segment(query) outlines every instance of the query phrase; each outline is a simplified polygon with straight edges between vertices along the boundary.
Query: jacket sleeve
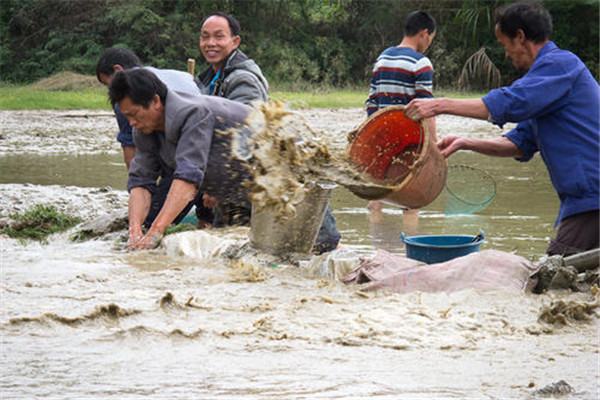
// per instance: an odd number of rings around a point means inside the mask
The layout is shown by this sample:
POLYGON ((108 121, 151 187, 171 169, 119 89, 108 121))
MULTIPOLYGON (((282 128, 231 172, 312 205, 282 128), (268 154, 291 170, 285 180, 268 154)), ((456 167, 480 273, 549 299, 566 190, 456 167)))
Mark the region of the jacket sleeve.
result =
POLYGON ((516 159, 523 162, 529 161, 535 154, 539 150, 536 139, 535 131, 537 128, 537 123, 533 120, 527 120, 517 124, 516 128, 513 129, 504 135, 508 139, 519 148, 523 154, 522 156, 516 159))
POLYGON ((520 122, 532 118, 536 118, 555 111, 567 101, 574 81, 578 73, 579 68, 567 68, 556 60, 544 60, 537 66, 522 78, 516 81, 510 86, 492 90, 482 99, 489 111, 493 123, 501 126, 507 122, 520 122))
POLYGON ((226 88, 224 88, 224 97, 230 100, 249 105, 255 101, 260 101, 264 102, 268 100, 268 95, 262 83, 253 73, 242 70, 241 69, 238 73, 231 77, 231 79, 228 83, 226 88))
POLYGON ((156 187, 156 183, 161 171, 161 166, 159 158, 159 151, 156 139, 153 135, 147 135, 139 133, 134 130, 133 137, 136 148, 135 156, 131 163, 128 178, 128 191, 135 187, 143 187, 153 193, 156 187))
POLYGON ((198 110, 184 116, 180 116, 176 118, 185 118, 181 126, 175 154, 176 167, 173 177, 176 179, 180 179, 200 186, 203 182, 210 152, 215 124, 215 119, 213 114, 209 111, 202 113, 198 110))
POLYGON ((117 140, 120 142, 123 147, 128 146, 134 146, 132 128, 129 123, 126 117, 122 113, 117 103, 116 105, 115 103, 114 110, 117 122, 119 129, 117 136, 117 140))

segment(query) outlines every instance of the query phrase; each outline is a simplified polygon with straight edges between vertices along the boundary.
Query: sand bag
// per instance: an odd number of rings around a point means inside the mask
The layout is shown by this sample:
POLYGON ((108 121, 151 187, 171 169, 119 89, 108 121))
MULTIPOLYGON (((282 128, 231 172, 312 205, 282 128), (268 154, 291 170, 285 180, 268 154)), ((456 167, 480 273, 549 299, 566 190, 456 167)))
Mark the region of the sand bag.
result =
POLYGON ((487 250, 451 260, 443 263, 424 265, 411 265, 412 260, 380 250, 374 259, 366 262, 344 279, 352 283, 351 274, 369 278, 369 283, 364 290, 388 289, 400 293, 406 293, 415 291, 430 292, 449 292, 470 289, 519 291, 524 291, 528 286, 531 276, 537 271, 537 267, 523 257, 509 253, 495 250, 487 250))
POLYGON ((372 259, 362 259, 356 268, 341 279, 345 284, 354 283, 360 284, 370 282, 379 282, 396 275, 400 273, 404 270, 410 269, 419 266, 425 266, 428 265, 419 261, 396 255, 383 250, 378 250, 372 259))

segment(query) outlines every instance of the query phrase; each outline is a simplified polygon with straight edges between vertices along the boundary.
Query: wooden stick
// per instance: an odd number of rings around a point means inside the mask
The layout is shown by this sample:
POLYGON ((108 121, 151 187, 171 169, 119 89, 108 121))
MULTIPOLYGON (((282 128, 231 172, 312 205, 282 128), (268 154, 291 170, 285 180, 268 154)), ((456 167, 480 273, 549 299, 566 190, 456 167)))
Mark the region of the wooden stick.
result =
POLYGON ((188 58, 187 61, 187 71, 193 76, 194 76, 195 70, 195 59, 191 58, 188 58))

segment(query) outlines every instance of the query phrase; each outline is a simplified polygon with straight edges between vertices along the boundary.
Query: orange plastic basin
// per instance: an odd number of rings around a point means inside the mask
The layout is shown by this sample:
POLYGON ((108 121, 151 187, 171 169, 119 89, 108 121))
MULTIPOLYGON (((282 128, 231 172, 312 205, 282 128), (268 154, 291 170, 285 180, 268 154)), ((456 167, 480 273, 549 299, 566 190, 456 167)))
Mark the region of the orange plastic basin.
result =
POLYGON ((371 116, 359 129, 349 149, 349 157, 362 171, 367 173, 374 179, 390 183, 399 183, 408 173, 408 168, 419 155, 415 152, 410 151, 422 147, 425 138, 423 128, 421 124, 412 120, 405 115, 403 109, 391 108, 381 110, 371 116))

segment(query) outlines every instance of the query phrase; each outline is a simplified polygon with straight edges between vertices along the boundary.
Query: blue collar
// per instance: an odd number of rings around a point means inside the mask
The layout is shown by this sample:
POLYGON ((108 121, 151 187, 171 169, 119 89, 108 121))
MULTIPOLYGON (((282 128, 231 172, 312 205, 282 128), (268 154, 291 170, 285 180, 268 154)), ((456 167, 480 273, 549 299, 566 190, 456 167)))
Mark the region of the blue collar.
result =
POLYGON ((214 95, 215 94, 214 92, 216 85, 216 83, 219 78, 221 74, 221 69, 219 69, 214 76, 211 81, 209 85, 209 93, 210 95, 214 95))
POLYGON ((558 46, 552 41, 548 41, 548 43, 547 43, 541 48, 536 57, 536 60, 541 57, 554 50, 558 49, 558 46))

